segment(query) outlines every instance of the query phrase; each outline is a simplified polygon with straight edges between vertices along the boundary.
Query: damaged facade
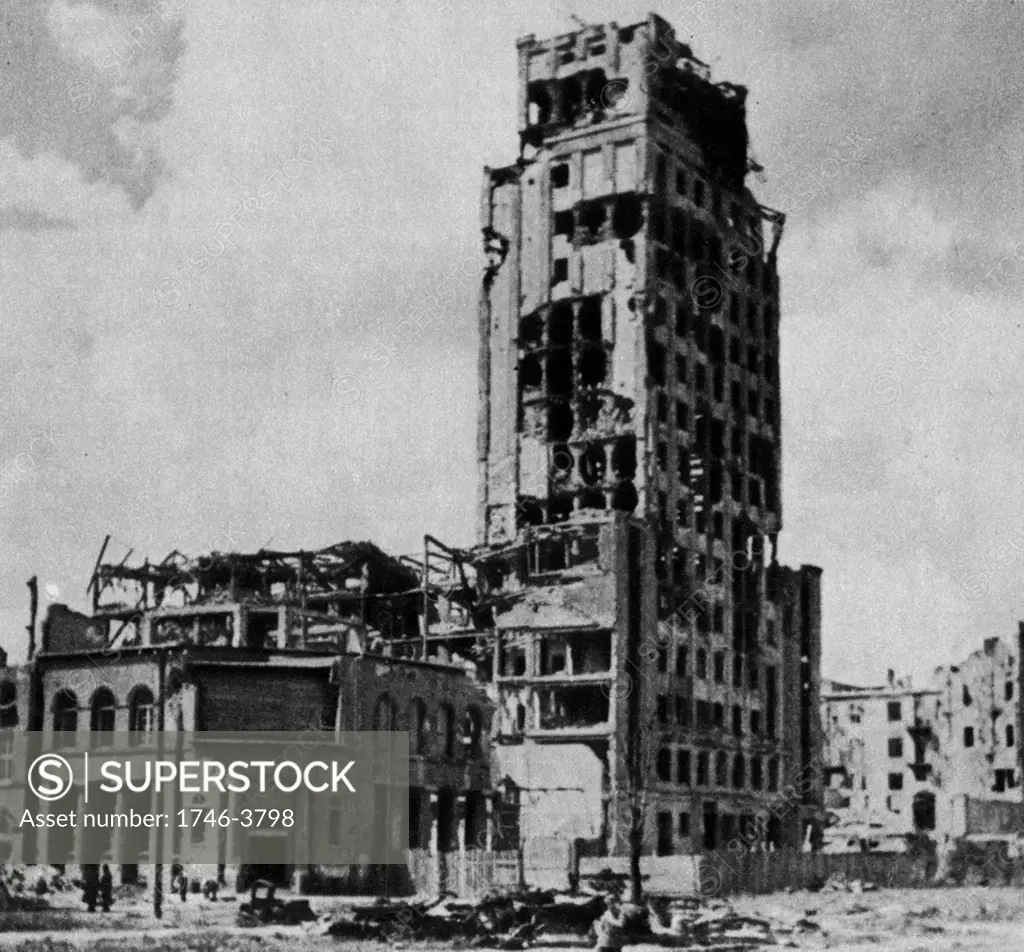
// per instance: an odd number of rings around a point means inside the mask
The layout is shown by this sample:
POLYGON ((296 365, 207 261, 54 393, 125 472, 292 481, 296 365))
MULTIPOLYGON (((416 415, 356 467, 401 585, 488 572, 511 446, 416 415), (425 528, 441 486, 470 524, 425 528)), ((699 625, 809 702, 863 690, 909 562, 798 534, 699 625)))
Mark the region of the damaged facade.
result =
POLYGON ((759 204, 745 182, 755 165, 748 150, 744 88, 717 82, 664 21, 654 15, 634 26, 598 25, 540 42, 530 35, 519 42, 519 160, 485 174, 481 223, 490 260, 480 304, 479 526, 481 603, 495 629, 496 771, 508 774, 522 789, 525 829, 581 839, 588 851, 620 854, 628 850, 630 820, 622 805, 643 790, 645 851, 665 854, 724 846, 742 833, 748 842, 797 847, 818 811, 820 569, 782 569, 774 556, 782 523, 777 251, 785 216, 759 204), (799 779, 802 797, 766 823, 755 815, 799 779))
POLYGON ((936 753, 934 719, 939 693, 929 689, 914 689, 909 679, 896 678, 891 674, 884 686, 862 687, 825 680, 822 689, 822 714, 826 789, 823 800, 831 822, 825 833, 827 847, 841 852, 893 848, 890 837, 933 830, 937 819, 934 780, 936 753))
POLYGON ((307 725, 409 730, 413 750, 409 845, 435 849, 510 848, 531 837, 573 840, 589 856, 623 856, 642 826, 643 852, 663 854, 741 847, 798 848, 821 816, 819 692, 822 572, 812 565, 788 570, 775 557, 782 522, 777 251, 785 216, 758 203, 746 184, 751 170, 743 87, 718 82, 663 20, 653 15, 638 24, 590 26, 543 42, 529 36, 519 42, 519 160, 486 172, 481 211, 487 266, 480 301, 478 546, 469 553, 426 539, 422 559, 393 559, 366 542, 300 552, 215 553, 195 560, 174 552, 159 564, 98 561, 90 616, 52 608, 18 696, 18 724, 43 730, 175 727, 302 729, 307 725))
MULTIPOLYGON (((370 543, 344 543, 314 552, 214 553, 191 560, 175 552, 159 564, 99 563, 91 585, 94 613, 86 616, 60 605, 50 606, 26 667, 0 670, 0 780, 4 777, 5 736, 17 729, 45 731, 132 731, 146 737, 156 731, 408 731, 410 748, 408 848, 433 853, 507 847, 518 839, 514 816, 491 786, 489 758, 490 704, 470 665, 444 650, 424 651, 430 631, 450 630, 465 612, 455 603, 463 589, 459 580, 437 588, 428 569, 453 562, 428 541, 423 564, 391 558, 370 543)), ((0 852, 16 862, 32 862, 40 845, 0 816, 0 852)), ((349 886, 370 887, 365 869, 318 867, 314 876, 349 886)), ((66 836, 61 845, 69 863, 80 853, 79 830, 41 831, 40 836, 66 836)), ((299 867, 259 868, 258 875, 289 883, 299 867)), ((180 840, 162 844, 165 862, 188 855, 180 840)), ((209 870, 210 875, 244 880, 253 870, 209 870)), ((111 810, 145 809, 122 792, 111 810)), ((156 831, 142 831, 152 840, 138 847, 154 863, 156 831)), ((122 880, 134 880, 138 867, 121 865, 122 880)), ((331 817, 318 817, 329 837, 331 817)))
POLYGON ((826 838, 838 848, 858 847, 860 839, 877 848, 886 838, 922 832, 934 837, 1000 834, 1007 818, 1018 825, 1024 814, 998 805, 1024 805, 1024 770, 1019 739, 1022 725, 1020 656, 1024 648, 1023 630, 1014 649, 998 638, 990 638, 960 664, 937 668, 927 687, 914 690, 909 680, 890 677, 886 686, 867 688, 826 681, 822 696, 822 719, 827 787, 824 800, 832 821, 826 838))

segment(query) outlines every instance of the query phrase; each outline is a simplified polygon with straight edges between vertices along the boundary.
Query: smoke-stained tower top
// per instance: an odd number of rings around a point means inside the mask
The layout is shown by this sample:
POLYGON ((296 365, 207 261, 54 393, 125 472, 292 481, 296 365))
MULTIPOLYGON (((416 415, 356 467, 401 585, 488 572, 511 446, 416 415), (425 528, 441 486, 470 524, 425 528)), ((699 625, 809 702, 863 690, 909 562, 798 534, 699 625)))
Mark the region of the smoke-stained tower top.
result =
POLYGON ((539 42, 532 34, 519 40, 519 130, 524 151, 539 147, 542 142, 583 131, 598 124, 619 122, 640 116, 658 118, 687 138, 689 158, 734 190, 742 189, 749 161, 745 111, 746 87, 712 81, 710 67, 695 57, 690 46, 678 41, 671 26, 659 16, 651 13, 646 21, 621 28, 614 23, 591 26, 539 42))
POLYGON ((632 26, 594 25, 544 41, 529 35, 518 42, 520 159, 508 168, 487 171, 482 226, 491 261, 481 298, 480 541, 500 545, 527 527, 589 518, 613 510, 644 518, 659 534, 659 570, 668 579, 681 552, 698 552, 709 564, 749 548, 751 537, 774 537, 781 527, 777 248, 785 216, 760 205, 745 185, 747 171, 756 167, 749 157, 744 87, 711 81, 710 70, 655 14, 632 26))

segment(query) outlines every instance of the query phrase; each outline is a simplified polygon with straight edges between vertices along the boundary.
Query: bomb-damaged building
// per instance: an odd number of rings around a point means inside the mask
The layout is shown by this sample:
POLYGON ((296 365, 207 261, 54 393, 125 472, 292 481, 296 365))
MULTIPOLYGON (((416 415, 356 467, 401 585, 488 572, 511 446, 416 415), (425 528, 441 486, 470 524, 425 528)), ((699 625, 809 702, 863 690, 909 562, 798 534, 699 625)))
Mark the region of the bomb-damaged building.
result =
POLYGON ((630 26, 593 25, 543 41, 529 35, 518 42, 520 155, 511 166, 485 170, 481 222, 490 260, 480 305, 479 503, 480 589, 495 628, 496 761, 523 791, 523 830, 579 838, 598 854, 625 853, 638 825, 630 804, 643 789, 645 853, 697 852, 735 841, 796 847, 820 818, 818 699, 821 633, 821 570, 809 565, 793 571, 777 564, 776 543, 782 527, 778 248, 786 217, 758 202, 747 183, 756 166, 748 145, 744 87, 713 81, 708 67, 655 15, 630 26), (764 825, 754 819, 794 778, 801 777, 801 803, 764 825))
POLYGON ((174 552, 157 565, 98 560, 90 616, 52 606, 30 665, 32 684, 17 723, 39 729, 147 729, 172 717, 200 728, 300 729, 307 724, 409 730, 413 756, 409 843, 440 851, 554 838, 575 842, 583 855, 624 856, 637 844, 648 854, 693 853, 724 847, 797 848, 821 821, 819 678, 821 639, 821 570, 780 566, 776 552, 782 524, 778 249, 786 217, 756 201, 747 181, 757 167, 748 147, 744 87, 718 82, 664 21, 653 15, 633 25, 596 24, 543 41, 529 35, 518 42, 520 155, 507 167, 485 170, 480 213, 486 266, 479 299, 478 534, 476 548, 458 551, 427 536, 422 556, 394 558, 365 542, 305 552, 216 553, 194 560, 174 552))
MULTIPOLYGON (((515 817, 492 787, 488 755, 491 705, 469 662, 443 646, 424 652, 431 630, 451 631, 469 622, 457 554, 427 540, 423 562, 392 558, 370 543, 345 543, 310 552, 215 553, 191 559, 175 552, 159 563, 105 562, 102 552, 90 585, 93 612, 85 615, 59 604, 49 605, 36 642, 32 620, 27 665, 0 671, 0 779, 16 780, 9 755, 13 730, 42 731, 58 744, 85 731, 101 747, 103 733, 129 731, 144 744, 155 732, 234 731, 350 732, 402 730, 409 734, 408 828, 406 848, 428 854, 505 847, 516 841, 515 817)), ((0 850, 13 862, 47 861, 72 866, 82 854, 84 829, 24 831, 7 815, 0 826, 0 850)), ((202 870, 205 875, 244 884, 256 876, 290 884, 298 873, 366 888, 368 872, 352 868, 300 869, 300 863, 251 868, 243 862, 237 869, 202 870)), ((156 832, 141 830, 140 863, 188 861, 180 827, 157 851, 156 832)), ((120 792, 110 810, 146 812, 148 793, 120 792)), ((120 876, 126 883, 138 877, 138 864, 120 866, 120 876)), ((105 852, 116 855, 112 838, 105 852)))

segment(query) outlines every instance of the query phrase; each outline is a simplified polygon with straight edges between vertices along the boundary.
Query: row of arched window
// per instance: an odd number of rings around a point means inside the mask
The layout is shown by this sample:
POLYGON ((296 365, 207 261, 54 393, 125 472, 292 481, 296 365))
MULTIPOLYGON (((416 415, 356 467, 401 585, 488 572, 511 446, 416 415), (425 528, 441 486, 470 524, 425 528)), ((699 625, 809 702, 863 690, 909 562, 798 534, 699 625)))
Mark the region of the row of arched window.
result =
POLYGON ((435 752, 447 757, 456 757, 459 752, 460 740, 462 753, 470 757, 482 754, 484 719, 481 710, 475 706, 468 706, 460 721, 452 704, 443 702, 439 705, 434 720, 430 719, 426 704, 421 698, 415 697, 408 702, 402 724, 395 700, 386 692, 378 697, 374 708, 372 730, 387 731, 407 730, 410 738, 410 753, 414 755, 425 755, 435 752))
MULTIPOLYGON (((459 722, 454 707, 446 702, 439 705, 434 722, 429 719, 426 703, 420 698, 413 698, 407 706, 404 726, 400 721, 396 703, 386 691, 378 697, 374 710, 372 729, 384 731, 409 730, 411 754, 429 754, 431 736, 437 737, 442 755, 450 757, 457 756, 460 741, 465 755, 476 756, 482 752, 484 721, 481 710, 474 706, 468 707, 459 722)), ((88 705, 90 731, 100 735, 94 742, 102 746, 102 733, 115 731, 118 704, 114 693, 106 686, 95 691, 88 705)), ((150 733, 155 729, 154 696, 147 686, 137 686, 128 695, 128 731, 143 735, 150 733)), ((78 730, 80 707, 77 695, 69 689, 62 689, 55 694, 52 704, 52 728, 57 735, 64 735, 68 744, 73 742, 70 736, 78 730)))
MULTIPOLYGON (((74 743, 73 735, 79 728, 79 701, 77 695, 69 689, 62 689, 55 694, 52 704, 52 727, 57 736, 57 744, 70 745, 74 743)), ((88 703, 89 729, 97 735, 92 742, 99 746, 104 746, 103 733, 115 731, 118 704, 113 691, 105 687, 96 689, 88 703)), ((153 693, 147 686, 139 685, 128 694, 128 730, 139 736, 139 742, 155 728, 155 705, 153 693)))

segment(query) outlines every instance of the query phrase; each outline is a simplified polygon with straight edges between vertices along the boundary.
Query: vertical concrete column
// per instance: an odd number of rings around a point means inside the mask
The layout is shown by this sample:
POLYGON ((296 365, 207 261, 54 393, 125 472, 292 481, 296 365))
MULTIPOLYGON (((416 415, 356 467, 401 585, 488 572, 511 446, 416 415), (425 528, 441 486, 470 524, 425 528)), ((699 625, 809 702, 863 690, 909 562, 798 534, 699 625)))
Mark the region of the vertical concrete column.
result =
POLYGON ((429 796, 424 789, 418 799, 418 813, 417 820, 418 834, 414 848, 420 850, 430 848, 433 825, 433 813, 429 796))
MULTIPOLYGON (((146 849, 147 851, 146 862, 151 864, 155 863, 156 859, 159 855, 158 848, 158 838, 160 834, 158 825, 147 829, 147 842, 146 849)), ((150 791, 149 798, 149 802, 142 807, 151 815, 157 815, 161 812, 160 803, 160 799, 155 791, 150 791)), ((150 883, 150 888, 153 889, 153 883, 150 883)))
POLYGON ((285 607, 280 607, 277 613, 278 617, 278 622, 276 642, 278 649, 286 649, 288 646, 287 642, 288 636, 288 609, 285 607))
POLYGON ((194 683, 184 683, 180 691, 181 730, 186 731, 195 731, 198 720, 198 697, 199 693, 197 687, 194 683))
MULTIPOLYGON (((35 862, 44 865, 50 865, 49 860, 48 851, 50 843, 51 831, 47 827, 42 827, 36 831, 35 862)), ((21 840, 24 841, 24 835, 21 840)))
POLYGON ((75 787, 70 809, 76 814, 76 824, 73 835, 73 846, 71 862, 79 865, 83 862, 86 833, 84 826, 84 817, 79 811, 85 805, 82 790, 75 787))
MULTIPOLYGON (((244 835, 244 829, 237 823, 233 823, 225 829, 225 835, 220 848, 222 851, 217 859, 224 864, 229 856, 234 858, 236 871, 240 865, 242 853, 236 838, 244 835)), ((225 791, 223 802, 223 808, 228 810, 230 816, 238 816, 243 803, 238 793, 225 791)))
POLYGON ((232 647, 241 647, 246 645, 248 640, 248 612, 240 608, 236 607, 232 614, 234 630, 232 634, 232 647))
MULTIPOLYGON (((213 829, 213 834, 216 838, 216 857, 217 871, 216 875, 219 882, 219 866, 225 862, 227 836, 230 827, 221 827, 218 823, 213 829)), ((210 805, 214 812, 214 817, 219 817, 222 811, 227 809, 229 795, 227 791, 215 790, 208 794, 210 805)))
POLYGON ((485 825, 485 842, 484 846, 487 851, 492 851, 494 847, 494 828, 495 798, 497 795, 492 793, 485 796, 484 800, 486 812, 485 825))
POLYGON ((433 878, 436 890, 440 893, 444 886, 442 881, 441 860, 438 838, 439 799, 437 789, 429 790, 428 817, 429 827, 428 836, 429 848, 433 870, 433 878))
MULTIPOLYGON (((124 838, 127 832, 123 826, 117 824, 114 828, 111 835, 111 853, 113 861, 119 863, 124 844, 124 838)), ((115 795, 115 802, 114 809, 117 814, 126 813, 126 793, 122 790, 115 795)))
POLYGON ((439 852, 438 831, 439 798, 436 790, 429 791, 428 816, 429 825, 428 836, 429 849, 432 854, 436 854, 439 852))
POLYGON ((457 796, 455 802, 455 811, 458 847, 458 852, 465 853, 466 804, 466 796, 464 793, 457 796))

